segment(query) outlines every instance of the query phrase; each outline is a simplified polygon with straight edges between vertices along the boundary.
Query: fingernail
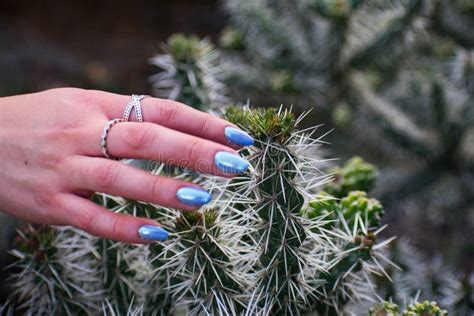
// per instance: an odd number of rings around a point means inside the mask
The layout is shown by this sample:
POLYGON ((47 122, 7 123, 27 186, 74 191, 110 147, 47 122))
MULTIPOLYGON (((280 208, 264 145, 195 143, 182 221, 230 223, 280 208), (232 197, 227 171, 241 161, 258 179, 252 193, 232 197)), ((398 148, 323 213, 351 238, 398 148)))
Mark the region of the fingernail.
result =
POLYGON ((227 152, 222 151, 216 153, 215 158, 215 163, 218 168, 223 171, 227 173, 241 173, 247 170, 249 164, 247 160, 237 155, 227 152))
POLYGON ((177 191, 176 195, 179 201, 185 204, 192 206, 198 206, 206 204, 211 201, 211 197, 212 198, 211 194, 204 190, 198 188, 192 187, 185 187, 181 188, 177 191))
POLYGON ((145 240, 159 240, 161 241, 166 240, 169 234, 167 231, 162 228, 158 226, 148 225, 144 225, 139 228, 138 232, 141 238, 145 240))
POLYGON ((225 130, 225 136, 229 142, 236 145, 243 146, 249 146, 253 144, 254 140, 250 135, 243 131, 237 128, 233 127, 226 127, 225 130))

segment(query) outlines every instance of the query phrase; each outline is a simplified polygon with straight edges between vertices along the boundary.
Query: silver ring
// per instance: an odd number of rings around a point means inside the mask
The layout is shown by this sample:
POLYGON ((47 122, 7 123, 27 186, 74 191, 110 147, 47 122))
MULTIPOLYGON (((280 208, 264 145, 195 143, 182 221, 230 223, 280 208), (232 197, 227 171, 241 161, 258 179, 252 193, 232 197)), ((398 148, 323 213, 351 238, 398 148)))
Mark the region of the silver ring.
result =
POLYGON ((133 108, 135 110, 136 118, 138 122, 143 122, 143 118, 141 109, 141 105, 140 101, 147 97, 150 97, 147 95, 131 95, 131 98, 124 110, 123 117, 123 121, 129 121, 130 115, 133 108))
POLYGON ((104 127, 103 130, 101 137, 101 147, 103 155, 108 159, 119 160, 119 158, 113 157, 109 152, 107 148, 107 138, 110 131, 112 127, 116 124, 125 121, 122 119, 114 119, 109 121, 108 121, 104 127))

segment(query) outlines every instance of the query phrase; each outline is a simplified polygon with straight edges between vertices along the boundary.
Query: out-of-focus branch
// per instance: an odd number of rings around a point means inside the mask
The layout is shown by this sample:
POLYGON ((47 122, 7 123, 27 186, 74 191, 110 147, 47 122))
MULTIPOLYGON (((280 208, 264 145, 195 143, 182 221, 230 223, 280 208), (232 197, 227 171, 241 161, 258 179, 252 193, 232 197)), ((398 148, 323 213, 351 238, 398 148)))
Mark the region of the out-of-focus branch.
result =
POLYGON ((470 16, 458 11, 450 0, 439 0, 433 13, 433 20, 435 25, 435 29, 442 34, 450 36, 466 47, 474 47, 474 34, 472 31, 474 28, 474 18, 470 16))
POLYGON ((392 22, 387 28, 387 29, 378 35, 373 42, 358 52, 347 62, 347 66, 352 67, 365 67, 369 64, 372 64, 378 60, 382 55, 386 55, 390 48, 392 47, 402 39, 407 30, 409 30, 412 25, 413 20, 419 15, 423 7, 423 0, 411 0, 407 5, 405 13, 400 17, 392 22))
POLYGON ((407 145, 413 148, 417 148, 416 152, 424 155, 435 152, 438 146, 438 142, 434 131, 420 129, 408 116, 391 104, 385 99, 375 94, 361 74, 357 72, 352 72, 348 77, 349 94, 357 100, 357 104, 361 110, 365 110, 380 119, 382 124, 389 133, 391 135, 401 139, 407 145))

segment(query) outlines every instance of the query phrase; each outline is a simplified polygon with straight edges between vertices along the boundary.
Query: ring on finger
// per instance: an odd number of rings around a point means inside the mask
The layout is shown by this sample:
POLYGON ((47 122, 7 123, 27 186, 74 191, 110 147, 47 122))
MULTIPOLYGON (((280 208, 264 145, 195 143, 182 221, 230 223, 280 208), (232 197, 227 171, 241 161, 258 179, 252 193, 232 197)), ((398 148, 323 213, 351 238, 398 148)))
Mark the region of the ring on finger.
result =
POLYGON ((140 101, 147 97, 150 97, 147 95, 131 95, 131 99, 130 100, 127 104, 124 110, 123 117, 123 121, 129 121, 131 112, 133 108, 135 110, 136 118, 138 122, 143 122, 143 117, 141 109, 141 103, 140 101))
POLYGON ((107 141, 108 135, 113 126, 119 123, 125 121, 122 119, 112 119, 114 120, 109 120, 104 127, 103 130, 101 137, 101 147, 103 155, 108 159, 119 160, 119 158, 117 158, 111 155, 108 150, 107 145, 107 141))

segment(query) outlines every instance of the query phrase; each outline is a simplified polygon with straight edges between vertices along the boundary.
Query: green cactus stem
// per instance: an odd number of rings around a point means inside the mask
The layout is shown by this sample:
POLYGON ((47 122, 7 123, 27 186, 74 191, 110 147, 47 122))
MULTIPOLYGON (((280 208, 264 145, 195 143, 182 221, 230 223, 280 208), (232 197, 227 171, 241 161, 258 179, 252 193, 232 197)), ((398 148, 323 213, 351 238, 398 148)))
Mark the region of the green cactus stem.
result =
POLYGON ((347 161, 343 167, 336 167, 330 170, 330 173, 334 174, 334 180, 323 187, 324 191, 338 198, 341 198, 345 196, 351 191, 358 190, 368 192, 374 187, 377 175, 377 169, 372 164, 368 163, 361 158, 356 156, 347 161))

